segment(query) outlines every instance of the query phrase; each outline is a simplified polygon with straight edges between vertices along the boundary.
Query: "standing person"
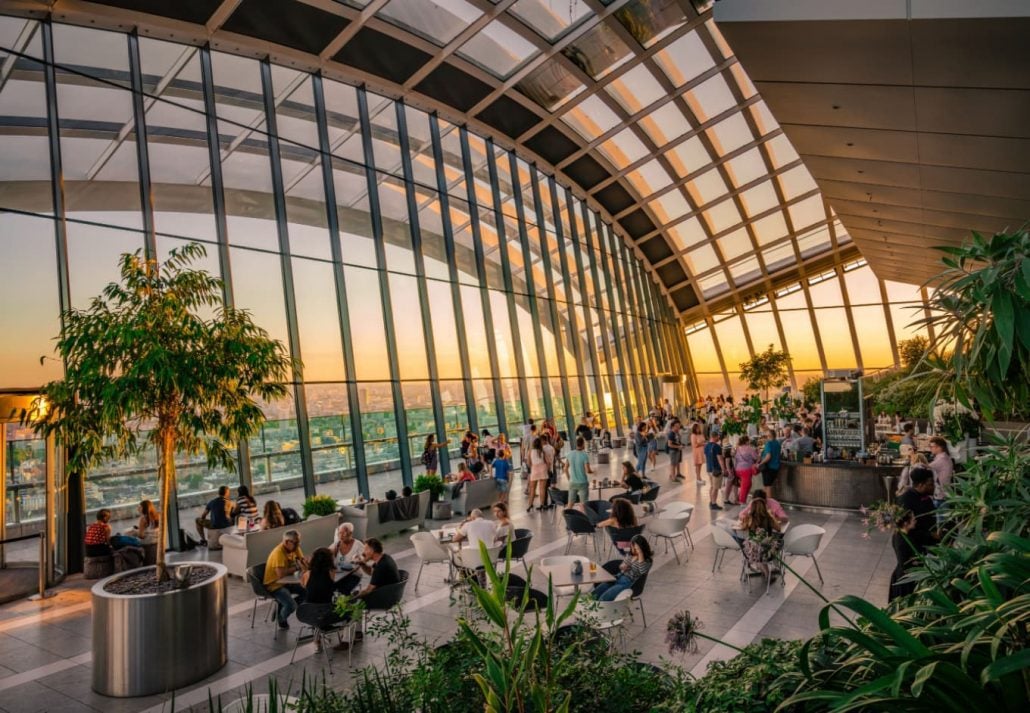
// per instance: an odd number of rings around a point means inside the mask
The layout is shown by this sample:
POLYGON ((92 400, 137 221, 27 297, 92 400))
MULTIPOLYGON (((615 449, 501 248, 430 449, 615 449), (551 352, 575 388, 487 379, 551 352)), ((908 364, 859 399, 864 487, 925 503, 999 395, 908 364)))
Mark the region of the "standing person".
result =
POLYGON ((701 486, 704 482, 701 477, 701 469, 704 462, 704 455, 705 439, 703 433, 702 427, 699 423, 695 423, 692 427, 690 437, 690 445, 692 453, 694 466, 696 483, 701 486))
POLYGON ((895 524, 895 530, 892 536, 892 547, 896 556, 896 566, 891 575, 888 599, 888 603, 896 598, 910 594, 915 591, 916 583, 912 582, 898 583, 918 561, 918 553, 910 539, 911 533, 915 526, 915 518, 912 512, 906 510, 899 517, 895 524))
POLYGON ((632 587, 639 579, 647 574, 652 566, 653 557, 649 542, 641 535, 635 535, 630 541, 630 553, 620 565, 620 572, 615 581, 599 584, 593 589, 592 596, 599 601, 613 601, 623 591, 632 587))
POLYGON ((640 421, 633 435, 634 453, 637 459, 636 469, 641 475, 645 474, 647 460, 648 456, 647 443, 647 425, 644 421, 640 421))
POLYGON ((565 465, 569 483, 568 507, 573 507, 578 501, 584 508, 589 497, 589 475, 595 473, 589 462, 589 457, 585 449, 587 444, 582 436, 577 436, 575 444, 575 450, 568 454, 565 465))
POLYGON ((734 452, 734 463, 736 475, 740 479, 739 504, 744 505, 750 492, 753 477, 758 468, 759 455, 747 435, 742 435, 734 452))
POLYGON ((492 435, 488 429, 483 429, 481 435, 481 442, 480 455, 488 474, 492 469, 492 465, 496 455, 496 438, 492 435))
POLYGON ((497 456, 493 461, 493 477, 498 494, 499 502, 506 503, 508 499, 508 495, 510 487, 510 479, 512 467, 510 460, 509 461, 510 454, 507 450, 497 449, 497 456))
POLYGON ((548 482, 548 465, 541 438, 537 436, 532 443, 528 459, 530 469, 529 486, 529 498, 527 512, 531 512, 538 493, 540 497, 541 504, 538 509, 543 511, 546 500, 546 490, 548 482))
POLYGON ((575 431, 575 435, 578 437, 583 438, 589 450, 589 446, 593 437, 593 428, 589 421, 589 415, 584 415, 575 431))
POLYGON ((304 589, 299 582, 280 583, 281 578, 300 573, 306 568, 306 562, 300 546, 301 539, 299 531, 290 529, 284 532, 282 542, 273 549, 267 558, 264 580, 265 587, 277 601, 277 616, 279 628, 283 630, 289 629, 288 619, 299 603, 303 603, 304 589))
POLYGON ((763 486, 769 495, 773 494, 773 486, 779 474, 782 447, 776 436, 776 429, 770 428, 767 433, 767 439, 764 444, 759 463, 759 468, 763 478, 763 486))
POLYGON ((946 439, 936 436, 930 439, 930 449, 932 457, 928 467, 933 471, 935 488, 933 494, 934 504, 938 509, 942 508, 949 494, 954 471, 954 465, 949 453, 946 439))
MULTIPOLYGON (((549 487, 556 483, 556 469, 557 453, 552 440, 547 431, 541 436, 542 446, 546 461, 548 478, 547 483, 549 487)), ((547 491, 545 487, 543 494, 543 506, 548 509, 550 506, 547 502, 547 491)))
POLYGON ((915 450, 916 445, 914 437, 914 432, 915 426, 912 422, 908 422, 903 427, 903 435, 899 445, 908 445, 915 450))
POLYGON ((672 419, 667 436, 667 442, 670 458, 670 481, 674 482, 683 479, 680 469, 682 460, 683 446, 680 434, 682 426, 678 419, 672 419))
POLYGON ((512 457, 512 453, 511 448, 505 433, 499 431, 496 442, 497 457, 501 457, 506 458, 511 465, 512 457))
POLYGON ((528 455, 537 436, 537 427, 532 419, 529 419, 527 423, 523 425, 522 438, 520 445, 520 460, 523 467, 529 467, 529 459, 528 455))
POLYGON ((212 546, 217 546, 217 540, 223 532, 231 530, 233 523, 231 517, 234 506, 229 497, 229 487, 224 485, 219 487, 217 496, 206 504, 204 512, 195 520, 196 529, 203 545, 207 545, 205 530, 213 530, 217 535, 212 546))
POLYGON ((259 512, 258 506, 256 501, 250 494, 247 486, 242 485, 237 488, 237 496, 236 505, 233 512, 233 518, 243 517, 247 520, 248 526, 259 517, 259 512))
POLYGON ((436 434, 429 434, 426 438, 423 452, 421 458, 421 463, 426 467, 426 474, 431 476, 436 475, 439 468, 439 449, 444 447, 450 442, 446 439, 441 443, 436 443, 436 434))
POLYGON ((648 424, 648 428, 646 436, 647 452, 647 458, 651 465, 652 471, 656 468, 657 452, 657 444, 658 426, 655 419, 651 419, 648 424))
POLYGON ((718 498, 722 483, 723 474, 726 469, 721 440, 721 435, 717 432, 713 431, 704 449, 707 468, 710 475, 710 509, 717 510, 723 509, 718 503, 718 498))

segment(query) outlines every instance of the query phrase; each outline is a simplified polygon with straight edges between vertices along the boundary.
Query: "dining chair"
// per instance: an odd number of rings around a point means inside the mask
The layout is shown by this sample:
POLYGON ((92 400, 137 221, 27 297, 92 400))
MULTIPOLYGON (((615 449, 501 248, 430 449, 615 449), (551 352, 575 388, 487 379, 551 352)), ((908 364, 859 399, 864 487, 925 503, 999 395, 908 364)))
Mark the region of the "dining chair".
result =
POLYGON ((739 553, 741 557, 741 570, 740 579, 742 580, 744 576, 744 570, 745 564, 740 544, 738 542, 728 530, 718 524, 713 524, 711 528, 713 539, 717 549, 713 563, 712 571, 714 575, 717 568, 720 570, 727 551, 735 551, 739 553))
POLYGON ((582 535, 590 536, 596 554, 597 549, 596 528, 594 524, 586 514, 571 508, 563 510, 563 516, 565 521, 567 534, 567 541, 565 551, 567 555, 575 538, 582 535))
MULTIPOLYGON (((640 609, 643 627, 647 627, 646 617, 642 597, 647 581, 649 575, 645 574, 635 580, 631 587, 632 596, 631 601, 636 602, 640 609)), ((610 574, 617 577, 620 572, 620 567, 622 560, 617 559, 606 562, 602 567, 610 574)))
POLYGON ((448 563, 448 576, 452 576, 453 568, 450 549, 439 541, 431 532, 415 532, 410 539, 420 563, 414 587, 417 591, 423 569, 426 564, 443 563, 448 563))
POLYGON ((648 531, 652 536, 656 545, 659 537, 665 540, 665 551, 667 554, 670 543, 678 564, 682 564, 675 544, 675 539, 680 536, 688 544, 687 534, 685 530, 690 518, 689 514, 681 515, 659 516, 648 521, 648 531))
MULTIPOLYGON (((264 584, 264 578, 266 570, 266 563, 257 564, 246 569, 247 579, 255 596, 252 611, 251 628, 254 628, 257 609, 259 602, 269 602, 270 606, 264 620, 266 622, 275 620, 277 608, 277 602, 271 592, 268 591, 264 584)), ((276 635, 278 631, 278 627, 276 627, 276 635)))
MULTIPOLYGON (((821 584, 824 582, 815 554, 821 544, 821 540, 825 534, 825 529, 813 524, 800 524, 789 529, 784 536, 782 556, 785 560, 786 556, 797 556, 810 557, 814 564, 821 584)), ((781 585, 785 585, 786 569, 781 576, 781 585)))

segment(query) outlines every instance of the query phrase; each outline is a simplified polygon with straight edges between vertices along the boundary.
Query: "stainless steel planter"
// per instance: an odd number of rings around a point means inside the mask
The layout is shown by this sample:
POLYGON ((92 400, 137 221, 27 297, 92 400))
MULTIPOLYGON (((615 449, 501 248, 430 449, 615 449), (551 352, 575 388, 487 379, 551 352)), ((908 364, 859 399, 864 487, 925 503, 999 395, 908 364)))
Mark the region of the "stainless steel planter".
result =
POLYGON ((210 579, 185 589, 150 595, 116 595, 104 591, 104 584, 125 575, 121 573, 99 581, 92 589, 93 641, 93 690, 103 695, 115 697, 134 697, 166 692, 200 681, 223 667, 227 660, 227 568, 221 564, 205 562, 205 566, 213 567, 217 572, 210 579))

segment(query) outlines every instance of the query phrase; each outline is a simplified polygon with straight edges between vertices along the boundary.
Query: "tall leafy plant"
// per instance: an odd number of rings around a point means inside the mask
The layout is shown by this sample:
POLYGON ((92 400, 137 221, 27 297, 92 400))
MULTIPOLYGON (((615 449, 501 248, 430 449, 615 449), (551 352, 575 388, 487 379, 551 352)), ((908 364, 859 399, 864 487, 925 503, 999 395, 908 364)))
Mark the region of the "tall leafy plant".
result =
MULTIPOLYGON (((201 270, 192 269, 191 263, 206 254, 203 246, 194 243, 171 251, 164 263, 142 257, 139 251, 120 256, 120 281, 111 283, 85 308, 66 311, 56 346, 65 363, 65 377, 42 387, 40 401, 48 407, 23 416, 41 436, 53 434, 68 450, 68 468, 82 472, 114 459, 132 457, 151 447, 156 451, 160 484, 161 522, 167 523, 168 502, 176 486, 175 456, 205 454, 210 467, 234 468, 231 446, 257 432, 264 418, 259 402, 283 398, 287 392, 285 384, 301 366, 290 359, 284 346, 252 322, 249 313, 222 304, 222 281, 201 270)), ((168 579, 164 558, 168 527, 161 526, 157 546, 158 580, 168 579)))
POLYGON ((768 401, 770 389, 780 387, 788 383, 788 368, 791 362, 791 357, 789 353, 777 350, 771 343, 766 351, 753 355, 751 359, 739 364, 740 372, 740 379, 745 382, 750 389, 762 390, 766 401, 768 401))
POLYGON ((936 375, 938 396, 952 396, 965 406, 973 408, 973 400, 987 419, 1030 416, 1030 231, 1025 227, 1011 233, 998 233, 988 239, 974 232, 971 240, 958 247, 942 247, 946 269, 933 282, 934 292, 928 303, 930 315, 917 322, 930 328, 934 336, 924 359, 936 375))

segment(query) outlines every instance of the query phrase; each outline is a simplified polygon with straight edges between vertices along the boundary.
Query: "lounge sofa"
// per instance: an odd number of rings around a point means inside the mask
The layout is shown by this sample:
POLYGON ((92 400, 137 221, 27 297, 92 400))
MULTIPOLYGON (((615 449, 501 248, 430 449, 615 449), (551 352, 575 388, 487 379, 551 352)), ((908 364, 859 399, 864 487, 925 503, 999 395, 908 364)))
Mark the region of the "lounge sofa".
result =
POLYGON ((445 486, 445 495, 450 497, 454 514, 467 515, 472 509, 479 508, 485 510, 489 508, 497 501, 498 493, 494 479, 489 477, 473 481, 467 481, 459 488, 457 483, 450 483, 445 486), (454 495, 456 489, 459 494, 454 495))
POLYGON ((385 501, 365 504, 361 507, 349 505, 345 505, 340 509, 343 521, 352 523, 354 527, 354 537, 363 541, 370 537, 380 538, 386 535, 395 534, 412 527, 422 528, 429 513, 430 495, 428 490, 405 497, 399 497, 392 501, 385 501))
POLYGON ((228 534, 221 537, 223 564, 227 567, 229 574, 245 578, 247 568, 259 564, 264 564, 272 550, 282 541, 283 533, 288 530, 297 530, 301 536, 301 548, 307 555, 319 547, 327 547, 332 543, 340 520, 337 514, 320 517, 311 517, 299 523, 269 530, 249 532, 245 534, 228 534))

